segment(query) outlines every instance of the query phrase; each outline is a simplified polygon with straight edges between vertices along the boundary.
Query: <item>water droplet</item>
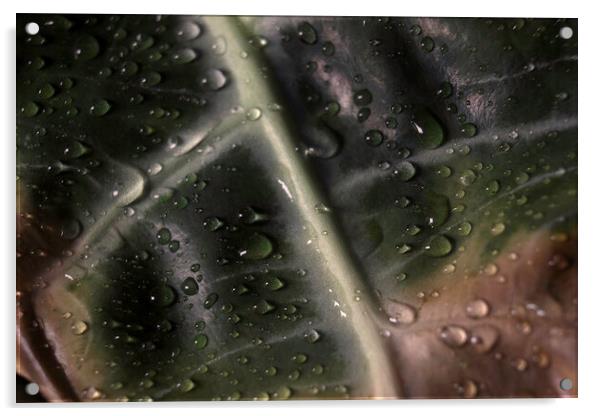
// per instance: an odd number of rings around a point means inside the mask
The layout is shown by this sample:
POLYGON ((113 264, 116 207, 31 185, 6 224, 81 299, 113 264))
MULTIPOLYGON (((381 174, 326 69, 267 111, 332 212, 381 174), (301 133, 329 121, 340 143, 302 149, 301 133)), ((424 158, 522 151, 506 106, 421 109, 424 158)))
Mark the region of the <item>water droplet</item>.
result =
POLYGON ((380 145, 383 141, 384 137, 383 133, 379 130, 373 129, 374 130, 370 130, 365 134, 364 138, 366 143, 370 145, 375 147, 380 145))
POLYGON ((157 175, 158 174, 162 171, 163 167, 160 163, 152 163, 147 170, 148 174, 151 176, 157 175))
POLYGON ((439 339, 447 345, 454 348, 462 347, 468 340, 468 334, 466 330, 462 327, 457 325, 448 325, 440 328, 439 333, 439 339))
POLYGON ((55 90, 53 86, 48 83, 46 83, 40 87, 37 92, 37 95, 42 99, 46 99, 50 98, 55 94, 55 90))
POLYGON ((258 303, 254 305, 253 309, 258 313, 262 315, 264 315, 274 310, 275 306, 271 303, 263 299, 258 302, 258 303))
POLYGON ((72 333, 76 335, 81 335, 85 333, 88 329, 88 325, 85 321, 79 320, 74 323, 71 328, 72 329, 72 333))
POLYGON ((444 256, 448 254, 452 251, 453 247, 451 240, 447 237, 443 235, 440 235, 433 238, 424 248, 427 254, 433 257, 440 257, 444 256))
POLYGON ((421 39, 421 48, 427 52, 432 52, 434 48, 435 44, 432 38, 427 36, 421 39))
POLYGON ((443 82, 437 90, 436 92, 436 96, 443 99, 448 98, 452 95, 453 91, 453 87, 451 83, 447 82, 443 82))
POLYGON ((156 237, 159 244, 164 245, 168 244, 171 240, 172 236, 171 237, 171 232, 166 228, 162 228, 157 232, 156 237))
POLYGON ((217 55, 224 55, 227 51, 227 43, 225 38, 221 36, 220 36, 215 39, 215 41, 211 46, 213 52, 217 55))
POLYGON ((489 314, 489 305, 485 300, 481 299, 477 299, 468 303, 466 307, 466 313, 468 317, 475 319, 479 319, 485 317, 489 314))
POLYGON ((74 45, 74 58, 77 60, 86 61, 95 58, 99 54, 100 48, 98 41, 94 37, 90 35, 85 34, 80 36, 75 40, 74 45))
POLYGON ((306 21, 304 21, 298 25, 297 29, 297 33, 299 38, 303 43, 311 45, 316 43, 318 38, 316 31, 312 25, 306 21))
POLYGON ((306 341, 313 344, 319 340, 321 336, 319 332, 315 329, 311 329, 306 332, 305 331, 304 337, 306 341))
POLYGON ((209 309, 217 302, 218 298, 218 297, 217 293, 212 293, 208 295, 203 304, 205 309, 209 309))
POLYGON ((187 277, 181 284, 181 288, 183 293, 190 296, 197 294, 199 290, 199 286, 196 280, 192 277, 187 277))
POLYGON ((200 80, 201 85, 215 91, 222 89, 226 85, 228 80, 225 74, 222 70, 218 69, 209 69, 205 74, 205 76, 200 80))
POLYGON ((172 63, 177 64, 182 64, 189 63, 195 60, 197 56, 195 50, 188 48, 186 48, 173 52, 169 57, 172 63))
POLYGON ((257 209, 250 206, 243 208, 239 213, 238 216, 243 223, 248 224, 253 224, 265 222, 269 220, 269 216, 265 213, 264 213, 257 209))
POLYGON ((456 231, 458 235, 463 236, 467 236, 471 233, 472 227, 471 223, 469 222, 462 222, 457 226, 456 231))
POLYGON ((461 132, 464 136, 468 138, 473 137, 477 134, 477 128, 475 124, 471 123, 463 123, 461 127, 461 132))
POLYGON ((413 116, 411 123, 418 136, 420 145, 425 148, 433 149, 441 145, 444 140, 444 131, 442 126, 440 123, 428 110, 424 109, 416 112, 413 116))
POLYGON ((103 99, 99 99, 90 107, 89 112, 92 115, 97 116, 99 117, 104 115, 110 110, 111 106, 109 102, 103 99))
POLYGON ((323 54, 327 56, 331 56, 334 55, 335 51, 335 47, 333 43, 329 41, 328 41, 323 44, 321 49, 323 54))
POLYGON ((161 285, 154 287, 150 292, 149 298, 150 302, 159 306, 164 307, 170 306, 171 304, 175 302, 176 296, 175 292, 170 286, 165 284, 161 284, 161 285))
POLYGON ((463 398, 470 399, 477 397, 479 391, 476 383, 472 380, 468 379, 456 385, 457 391, 463 398))
POLYGON ((417 313, 415 309, 411 306, 405 303, 400 302, 392 300, 387 302, 385 308, 386 312, 389 316, 389 322, 396 324, 403 324, 407 325, 415 322, 417 313))
POLYGON ((247 111, 246 116, 247 120, 254 121, 258 120, 262 115, 262 113, 260 109, 256 107, 254 108, 252 108, 247 111))
POLYGON ((194 389, 196 385, 193 381, 189 379, 185 379, 185 380, 178 384, 178 390, 183 393, 185 393, 189 392, 194 389))
POLYGON ((300 353, 293 356, 292 359, 296 364, 302 364, 306 362, 308 358, 307 355, 303 354, 304 353, 300 353))
POLYGON ((204 220, 203 224, 204 228, 212 232, 214 232, 218 230, 224 226, 224 222, 219 218, 217 217, 209 217, 204 220))
POLYGON ((82 230, 82 226, 80 222, 76 219, 70 219, 65 221, 61 225, 60 234, 61 238, 68 240, 73 240, 78 237, 82 230))
POLYGON ((34 102, 30 101, 26 103, 20 108, 20 112, 23 116, 28 117, 32 117, 38 114, 39 110, 39 106, 34 102))
POLYGON ((204 334, 198 334, 194 339, 194 343, 195 347, 199 350, 203 350, 207 346, 209 341, 208 337, 204 334))
POLYGON ((488 193, 492 195, 496 194, 499 190, 500 189, 500 185, 498 181, 496 180, 492 180, 486 185, 485 189, 488 193))
POLYGON ((396 165, 395 173, 396 177, 397 177, 403 181, 408 181, 414 177, 416 173, 416 169, 414 165, 410 162, 406 161, 403 161, 396 165))
POLYGON ((244 259, 253 260, 259 260, 264 259, 272 253, 273 249, 273 245, 271 241, 265 234, 259 233, 253 233, 248 237, 243 245, 239 251, 239 255, 244 259))
POLYGON ((63 152, 65 160, 71 160, 76 159, 90 152, 91 150, 87 145, 82 142, 75 140, 66 146, 63 152))
POLYGON ((473 170, 469 169, 468 169, 463 172, 462 173, 459 178, 459 182, 464 186, 469 186, 476 181, 477 177, 477 176, 473 170))
POLYGON ((272 395, 273 399, 278 400, 286 400, 290 397, 292 393, 291 389, 285 386, 281 386, 272 395))
POLYGON ((276 291, 279 290, 284 287, 284 282, 279 278, 275 276, 274 276, 267 278, 264 283, 264 287, 272 291, 276 291))
POLYGON ((503 223, 497 223, 492 226, 491 231, 492 235, 496 236, 502 234, 505 230, 505 224, 503 223))
POLYGON ((484 354, 490 352, 496 344, 499 337, 499 332, 495 327, 488 325, 480 325, 472 328, 472 335, 470 339, 471 348, 475 351, 480 354, 484 354))
POLYGON ((367 89, 361 89, 363 90, 356 91, 353 96, 353 100, 356 105, 360 106, 364 106, 369 105, 372 101, 373 98, 371 92, 367 89))
POLYGON ((357 114, 357 121, 361 123, 368 119, 371 113, 371 112, 370 108, 366 107, 362 107, 364 108, 360 108, 357 114))

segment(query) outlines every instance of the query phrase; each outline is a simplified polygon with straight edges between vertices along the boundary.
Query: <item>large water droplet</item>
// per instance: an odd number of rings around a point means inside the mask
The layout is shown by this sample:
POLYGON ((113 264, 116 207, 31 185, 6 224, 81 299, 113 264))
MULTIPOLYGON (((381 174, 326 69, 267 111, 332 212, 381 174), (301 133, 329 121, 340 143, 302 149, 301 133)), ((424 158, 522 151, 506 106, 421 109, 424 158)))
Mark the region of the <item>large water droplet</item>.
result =
POLYGON ((443 235, 440 235, 433 238, 424 248, 427 254, 433 257, 440 257, 444 256, 448 254, 452 251, 453 246, 451 240, 447 237, 443 235))
POLYGON ((311 24, 305 21, 298 25, 297 29, 297 33, 300 40, 304 43, 312 45, 316 43, 318 38, 317 33, 315 29, 311 24))
POLYGON ((267 257, 272 253, 273 249, 273 245, 271 241, 265 234, 259 233, 252 233, 246 240, 242 246, 239 251, 239 255, 244 259, 253 260, 259 260, 263 259, 267 257))
POLYGON ((489 314, 489 305, 485 300, 481 299, 477 299, 468 303, 466 307, 466 313, 468 317, 475 319, 479 319, 485 317, 489 314))
POLYGON ((192 277, 188 277, 182 282, 181 287, 183 293, 190 296, 197 294, 199 290, 199 286, 196 280, 192 277))
POLYGON ((444 130, 440 122, 426 109, 415 113, 411 123, 418 136, 420 145, 425 148, 432 149, 441 145, 444 140, 444 130))
POLYGON ((457 325, 448 325, 440 328, 439 333, 439 339, 447 345, 454 348, 461 347, 467 343, 468 339, 468 334, 466 330, 462 327, 457 325))
POLYGON ((89 109, 90 114, 99 117, 104 115, 110 110, 111 106, 109 102, 104 99, 98 99, 89 109))
POLYGON ((222 70, 218 69, 209 69, 205 74, 205 76, 200 80, 201 85, 215 91, 221 89, 225 86, 227 82, 227 78, 225 74, 222 70))
POLYGON ((404 324, 408 325, 416 321, 416 310, 411 306, 405 303, 395 301, 391 300, 392 301, 387 302, 385 306, 386 312, 389 316, 389 322, 396 324, 404 324))

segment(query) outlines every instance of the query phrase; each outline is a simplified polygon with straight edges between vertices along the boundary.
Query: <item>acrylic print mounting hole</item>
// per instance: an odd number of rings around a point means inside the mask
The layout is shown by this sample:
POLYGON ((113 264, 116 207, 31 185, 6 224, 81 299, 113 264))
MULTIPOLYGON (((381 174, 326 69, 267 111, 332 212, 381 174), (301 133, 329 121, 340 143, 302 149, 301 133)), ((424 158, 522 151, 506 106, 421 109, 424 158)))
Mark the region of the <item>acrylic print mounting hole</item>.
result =
POLYGON ((25 31, 27 34, 32 36, 38 34, 39 32, 39 26, 37 23, 33 22, 30 22, 25 25, 25 31))

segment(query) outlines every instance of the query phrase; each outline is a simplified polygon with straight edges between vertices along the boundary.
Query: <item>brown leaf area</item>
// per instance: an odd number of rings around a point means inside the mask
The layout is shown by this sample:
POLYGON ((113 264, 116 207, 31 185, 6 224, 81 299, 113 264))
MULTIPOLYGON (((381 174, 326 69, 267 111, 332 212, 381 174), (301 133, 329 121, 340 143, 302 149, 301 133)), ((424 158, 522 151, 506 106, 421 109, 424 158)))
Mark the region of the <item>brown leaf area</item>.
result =
MULTIPOLYGON (((391 350, 395 357, 403 396, 411 398, 560 397, 577 397, 577 235, 541 231, 536 233, 517 236, 489 263, 475 267, 469 255, 462 256, 455 265, 449 265, 439 274, 432 278, 432 291, 426 293, 422 284, 411 287, 394 300, 411 309, 396 309, 402 311, 399 321, 384 331, 389 337, 391 350), (564 391, 560 386, 563 379, 572 380, 572 388, 564 391)), ((479 251, 465 250, 469 253, 479 251)))

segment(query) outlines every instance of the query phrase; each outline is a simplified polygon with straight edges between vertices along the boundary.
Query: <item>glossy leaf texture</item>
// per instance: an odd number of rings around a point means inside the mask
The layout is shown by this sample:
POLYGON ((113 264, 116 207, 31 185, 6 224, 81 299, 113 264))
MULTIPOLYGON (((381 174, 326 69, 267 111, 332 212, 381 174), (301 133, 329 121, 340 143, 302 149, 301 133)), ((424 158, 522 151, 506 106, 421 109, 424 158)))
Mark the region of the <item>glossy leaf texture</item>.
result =
POLYGON ((39 384, 47 400, 258 400, 329 398, 575 397, 577 387, 577 21, 566 19, 400 18, 49 15, 17 15, 17 263, 18 373, 39 384), (29 36, 21 30, 30 21, 39 23, 40 33, 29 36), (560 389, 563 379, 572 379, 572 389, 560 389))

